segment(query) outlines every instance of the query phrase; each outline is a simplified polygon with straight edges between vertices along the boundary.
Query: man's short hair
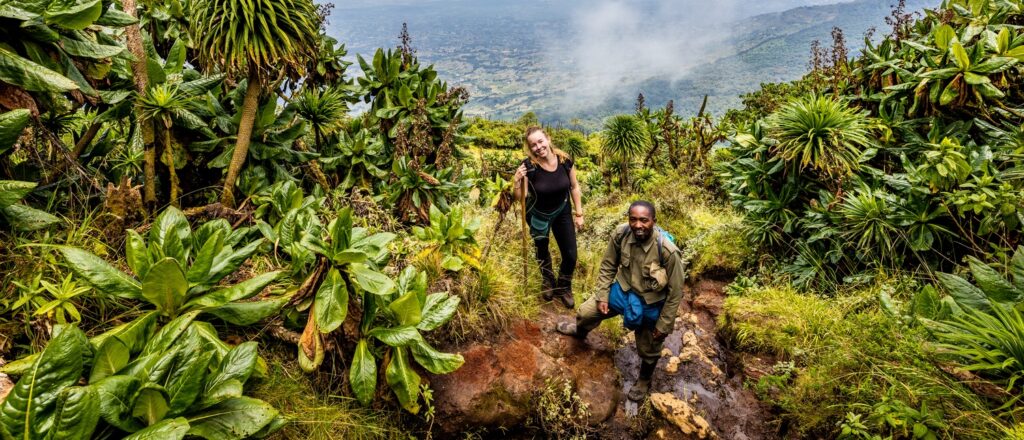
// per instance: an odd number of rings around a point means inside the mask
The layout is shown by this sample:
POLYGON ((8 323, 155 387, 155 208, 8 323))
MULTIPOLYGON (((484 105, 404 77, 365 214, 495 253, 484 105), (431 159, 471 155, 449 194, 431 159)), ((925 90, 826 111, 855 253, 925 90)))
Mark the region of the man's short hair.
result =
POLYGON ((632 211, 633 208, 638 207, 644 207, 648 209, 652 220, 656 220, 656 210, 654 206, 651 202, 644 200, 638 200, 633 202, 632 202, 627 211, 627 214, 632 211))

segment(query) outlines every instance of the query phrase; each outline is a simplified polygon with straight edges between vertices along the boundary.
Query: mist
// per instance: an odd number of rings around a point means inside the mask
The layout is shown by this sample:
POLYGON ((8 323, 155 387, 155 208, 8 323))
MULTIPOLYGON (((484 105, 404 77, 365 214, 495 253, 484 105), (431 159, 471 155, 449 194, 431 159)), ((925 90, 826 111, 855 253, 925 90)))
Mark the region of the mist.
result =
POLYGON ((564 38, 551 38, 544 42, 548 63, 559 69, 569 69, 572 80, 566 86, 562 107, 568 110, 593 106, 609 96, 620 95, 627 89, 650 79, 675 81, 685 76, 692 68, 734 53, 733 38, 744 18, 767 12, 773 12, 801 6, 838 3, 834 0, 776 0, 772 1, 722 0, 711 2, 700 0, 650 0, 644 1, 600 0, 576 7, 570 14, 564 38))

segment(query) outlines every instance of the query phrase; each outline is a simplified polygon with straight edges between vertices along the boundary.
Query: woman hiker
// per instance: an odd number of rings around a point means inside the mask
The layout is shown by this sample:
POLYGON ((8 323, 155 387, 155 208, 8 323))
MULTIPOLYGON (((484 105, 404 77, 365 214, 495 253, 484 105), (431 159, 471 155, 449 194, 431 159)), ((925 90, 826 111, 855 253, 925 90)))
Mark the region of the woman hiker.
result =
POLYGON ((581 192, 573 162, 566 153, 552 146, 550 138, 540 127, 529 127, 525 134, 525 146, 528 157, 517 169, 514 176, 515 198, 522 201, 523 195, 523 179, 526 179, 528 189, 526 204, 528 225, 536 248, 536 257, 539 263, 543 280, 542 297, 549 301, 557 295, 566 308, 573 309, 574 301, 571 285, 577 261, 576 230, 582 227, 584 223, 581 199, 581 192), (549 248, 550 235, 554 236, 561 254, 561 261, 557 278, 553 272, 552 259, 549 248))

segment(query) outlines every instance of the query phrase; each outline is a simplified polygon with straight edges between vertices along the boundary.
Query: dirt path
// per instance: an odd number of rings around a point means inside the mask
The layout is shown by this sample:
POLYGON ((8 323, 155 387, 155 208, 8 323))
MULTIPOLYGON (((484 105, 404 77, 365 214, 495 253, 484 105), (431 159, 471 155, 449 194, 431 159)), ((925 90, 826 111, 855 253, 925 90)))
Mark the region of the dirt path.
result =
MULTIPOLYGON (((722 311, 725 295, 723 290, 727 282, 712 280, 699 280, 688 287, 685 298, 693 298, 681 305, 674 332, 666 339, 665 348, 653 380, 649 407, 638 407, 636 403, 622 399, 614 415, 595 436, 602 438, 676 438, 773 439, 778 437, 766 422, 771 419, 770 413, 743 384, 744 376, 734 357, 717 338, 716 318, 722 311), (661 418, 651 418, 650 414, 662 414, 661 418)), ((586 341, 595 349, 615 347, 614 362, 622 377, 622 395, 626 393, 636 379, 639 363, 631 333, 627 333, 623 340, 613 344, 603 332, 594 332, 586 341)), ((571 313, 555 304, 548 304, 542 309, 541 322, 544 333, 553 332, 556 321, 572 319, 571 313)))

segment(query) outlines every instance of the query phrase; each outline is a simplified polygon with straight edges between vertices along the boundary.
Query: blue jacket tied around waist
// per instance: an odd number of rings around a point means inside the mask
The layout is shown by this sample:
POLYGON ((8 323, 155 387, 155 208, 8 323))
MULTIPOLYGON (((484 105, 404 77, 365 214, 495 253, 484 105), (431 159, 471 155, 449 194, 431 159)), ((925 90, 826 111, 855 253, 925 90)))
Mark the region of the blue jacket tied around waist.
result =
POLYGON ((633 291, 623 291, 619 283, 615 281, 611 287, 608 299, 609 308, 623 316, 623 326, 630 330, 635 330, 644 326, 653 327, 659 318, 663 301, 652 304, 645 304, 642 298, 633 291))

